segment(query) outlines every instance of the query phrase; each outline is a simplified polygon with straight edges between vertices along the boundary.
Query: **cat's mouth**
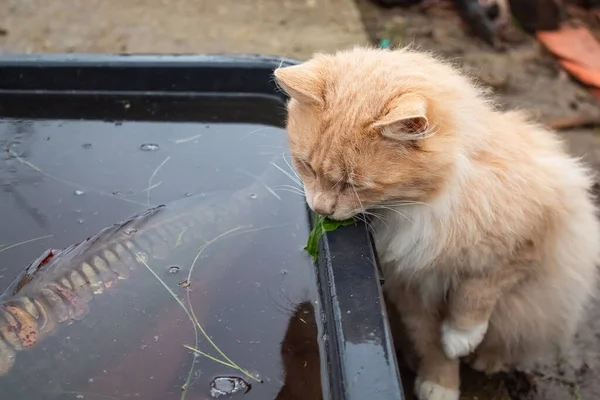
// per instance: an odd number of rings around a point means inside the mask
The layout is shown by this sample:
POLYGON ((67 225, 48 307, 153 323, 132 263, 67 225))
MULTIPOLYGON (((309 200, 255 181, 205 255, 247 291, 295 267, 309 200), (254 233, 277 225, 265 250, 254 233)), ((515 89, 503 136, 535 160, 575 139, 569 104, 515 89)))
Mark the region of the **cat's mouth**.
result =
POLYGON ((344 211, 339 211, 337 210, 332 213, 328 215, 325 215, 319 214, 323 217, 333 220, 338 221, 342 221, 354 218, 355 217, 363 212, 362 210, 344 211))

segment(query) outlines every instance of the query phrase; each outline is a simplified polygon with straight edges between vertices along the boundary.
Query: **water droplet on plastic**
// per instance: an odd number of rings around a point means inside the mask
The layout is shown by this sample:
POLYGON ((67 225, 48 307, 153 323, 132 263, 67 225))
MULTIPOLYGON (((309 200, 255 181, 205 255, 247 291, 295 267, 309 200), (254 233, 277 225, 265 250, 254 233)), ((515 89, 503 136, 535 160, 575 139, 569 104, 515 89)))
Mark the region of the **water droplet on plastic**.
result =
POLYGON ((93 147, 92 143, 85 143, 81 146, 85 149, 91 149, 93 147))
POLYGON ((248 196, 252 199, 256 199, 257 198, 257 194, 253 193, 252 193, 248 196))
POLYGON ((187 192, 183 195, 186 197, 190 197, 192 194, 189 192, 187 192))
POLYGON ((246 393, 250 390, 251 386, 247 383, 241 378, 232 376, 227 377, 215 377, 211 383, 210 395, 214 398, 218 398, 224 396, 232 396, 237 393, 241 392, 246 393))
POLYGON ((81 219, 79 219, 76 221, 80 224, 83 224, 84 222, 84 220, 80 218, 81 219))
POLYGON ((131 228, 129 228, 124 230, 124 233, 128 235, 135 235, 133 234, 137 233, 137 229, 131 228))
POLYGON ((84 194, 84 192, 80 190, 77 190, 73 193, 77 196, 79 196, 84 194))
POLYGON ((172 274, 176 274, 179 270, 180 268, 177 266, 170 266, 168 271, 172 274))
POLYGON ((157 144, 151 143, 141 144, 140 149, 143 151, 155 151, 159 149, 159 145, 157 144))
POLYGON ((288 271, 284 269, 282 269, 281 272, 282 275, 287 275, 288 273, 288 271))
POLYGON ((260 282, 255 282, 255 286, 258 288, 262 287, 261 286, 260 282))

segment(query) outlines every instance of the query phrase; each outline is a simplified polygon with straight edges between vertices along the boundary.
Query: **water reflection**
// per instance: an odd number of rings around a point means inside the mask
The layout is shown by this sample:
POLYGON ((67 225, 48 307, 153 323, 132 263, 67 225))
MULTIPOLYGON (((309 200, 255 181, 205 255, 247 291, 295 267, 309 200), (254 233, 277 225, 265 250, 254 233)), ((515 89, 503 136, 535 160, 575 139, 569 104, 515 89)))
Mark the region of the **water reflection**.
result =
POLYGON ((274 400, 321 400, 323 396, 321 386, 321 377, 320 358, 318 338, 318 329, 315 316, 315 310, 311 302, 302 302, 296 308, 291 318, 285 335, 281 345, 281 356, 284 369, 284 384, 274 400))

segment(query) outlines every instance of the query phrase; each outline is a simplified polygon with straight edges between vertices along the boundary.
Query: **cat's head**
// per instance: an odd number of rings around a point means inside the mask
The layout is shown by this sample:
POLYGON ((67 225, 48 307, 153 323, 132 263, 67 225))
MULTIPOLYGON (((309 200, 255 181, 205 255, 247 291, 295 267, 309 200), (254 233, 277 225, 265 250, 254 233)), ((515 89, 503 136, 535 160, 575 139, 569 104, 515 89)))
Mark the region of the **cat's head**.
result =
POLYGON ((303 64, 280 68, 275 71, 276 81, 289 96, 287 129, 293 163, 303 182, 307 203, 316 212, 334 219, 347 219, 367 209, 404 202, 427 202, 441 191, 449 179, 456 157, 455 123, 453 106, 444 102, 456 102, 454 86, 468 83, 448 66, 427 55, 411 51, 392 51, 359 48, 332 55, 318 55, 303 64))

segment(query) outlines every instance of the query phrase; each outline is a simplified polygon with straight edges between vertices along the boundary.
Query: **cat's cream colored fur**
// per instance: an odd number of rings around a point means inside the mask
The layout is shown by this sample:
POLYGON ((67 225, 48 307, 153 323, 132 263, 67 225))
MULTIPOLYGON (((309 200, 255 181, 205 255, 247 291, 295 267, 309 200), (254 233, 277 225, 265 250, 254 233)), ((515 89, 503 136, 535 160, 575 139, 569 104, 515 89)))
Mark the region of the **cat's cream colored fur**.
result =
POLYGON ((520 112, 499 112, 474 84, 449 65, 427 54, 409 49, 395 51, 357 48, 331 55, 318 55, 301 65, 276 69, 275 76, 280 86, 291 96, 287 125, 293 162, 303 181, 307 201, 314 210, 331 218, 344 219, 366 210, 377 216, 373 225, 376 244, 386 275, 385 293, 398 310, 418 359, 418 376, 415 390, 419 400, 456 400, 459 396, 459 358, 467 355, 475 368, 491 373, 524 363, 569 342, 596 288, 596 265, 600 258, 600 230, 590 190, 592 180, 589 171, 578 160, 567 155, 558 136, 529 121, 520 112))

